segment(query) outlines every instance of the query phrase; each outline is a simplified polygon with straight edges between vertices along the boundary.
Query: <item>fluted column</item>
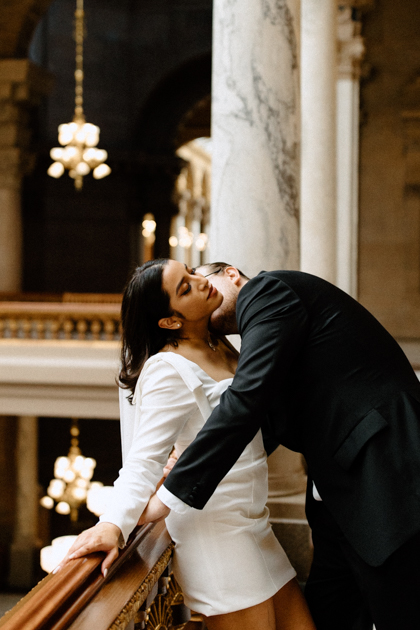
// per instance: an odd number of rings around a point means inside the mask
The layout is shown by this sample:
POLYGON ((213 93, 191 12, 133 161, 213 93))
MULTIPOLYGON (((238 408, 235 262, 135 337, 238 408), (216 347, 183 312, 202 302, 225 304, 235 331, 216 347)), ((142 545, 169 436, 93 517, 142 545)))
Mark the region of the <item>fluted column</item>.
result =
POLYGON ((332 282, 336 282, 336 30, 336 20, 337 6, 336 0, 301 0, 301 86, 302 120, 301 207, 301 269, 324 278, 332 282))
POLYGON ((358 222, 358 195, 359 183, 358 179, 359 157, 359 120, 360 98, 359 94, 360 64, 365 49, 360 32, 361 23, 353 20, 351 7, 343 7, 338 11, 337 22, 338 53, 337 102, 337 285, 357 299, 358 222))
MULTIPOLYGON (((267 0, 260 2, 249 0, 214 0, 212 112, 212 197, 209 260, 224 260, 237 266, 251 277, 263 269, 299 268, 299 142, 300 138, 299 91, 299 0, 267 0)), ((269 458, 269 482, 271 498, 303 491, 306 483, 300 456, 281 447, 269 458)))
POLYGON ((21 182, 23 175, 31 170, 35 157, 28 150, 31 135, 29 109, 38 103, 43 93, 47 92, 51 84, 51 77, 42 69, 25 59, 1 59, 0 64, 0 291, 18 291, 21 287, 22 243, 21 212, 21 182))
POLYGON ((299 87, 299 0, 266 0, 262 3, 251 0, 214 0, 212 114, 213 159, 212 168, 212 202, 209 259, 226 260, 233 263, 249 275, 254 275, 263 269, 297 268, 299 261, 299 87))

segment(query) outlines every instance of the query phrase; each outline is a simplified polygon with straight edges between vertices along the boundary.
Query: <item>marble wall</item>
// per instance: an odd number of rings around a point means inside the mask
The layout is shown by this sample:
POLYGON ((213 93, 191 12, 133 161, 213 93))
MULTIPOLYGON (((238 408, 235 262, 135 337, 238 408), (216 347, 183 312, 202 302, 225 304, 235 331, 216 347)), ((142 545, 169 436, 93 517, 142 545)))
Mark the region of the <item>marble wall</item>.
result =
POLYGON ((212 129, 213 146, 212 205, 210 240, 210 259, 225 260, 239 266, 247 275, 254 275, 262 269, 297 268, 299 261, 299 58, 299 2, 295 0, 265 0, 261 2, 232 0, 228 3, 217 0, 214 5, 213 42, 212 129))

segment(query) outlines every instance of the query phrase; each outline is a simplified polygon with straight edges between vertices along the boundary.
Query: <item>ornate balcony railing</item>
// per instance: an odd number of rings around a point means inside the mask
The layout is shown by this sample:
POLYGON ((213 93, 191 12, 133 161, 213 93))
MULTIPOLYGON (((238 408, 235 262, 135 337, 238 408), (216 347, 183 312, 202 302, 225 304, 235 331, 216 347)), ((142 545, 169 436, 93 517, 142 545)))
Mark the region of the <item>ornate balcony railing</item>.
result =
POLYGON ((189 622, 190 613, 183 603, 183 597, 179 587, 171 574, 171 557, 173 546, 164 524, 159 523, 136 529, 129 542, 109 571, 106 579, 101 575, 100 566, 103 559, 103 553, 92 554, 85 558, 74 560, 55 575, 51 574, 45 578, 9 612, 0 621, 0 630, 122 630, 126 628, 138 630, 182 630, 188 626, 197 630, 204 628, 201 620, 189 622))
POLYGON ((52 295, 4 294, 0 295, 0 339, 19 339, 100 340, 112 341, 120 339, 120 318, 121 294, 79 294, 67 293, 60 296, 52 295))

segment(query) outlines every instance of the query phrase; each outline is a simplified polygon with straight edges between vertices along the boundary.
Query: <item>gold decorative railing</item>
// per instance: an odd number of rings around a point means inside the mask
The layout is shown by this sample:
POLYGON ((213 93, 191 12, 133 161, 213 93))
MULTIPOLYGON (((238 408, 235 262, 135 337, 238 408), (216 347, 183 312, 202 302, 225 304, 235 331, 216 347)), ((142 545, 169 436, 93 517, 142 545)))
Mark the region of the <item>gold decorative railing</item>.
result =
POLYGON ((110 570, 106 579, 101 575, 100 566, 104 556, 101 552, 71 562, 58 573, 45 578, 9 612, 0 621, 0 630, 93 630, 123 630, 130 627, 139 630, 181 630, 189 626, 198 630, 203 627, 201 621, 189 624, 190 613, 183 603, 183 597, 179 587, 171 574, 171 557, 173 546, 164 524, 159 523, 136 529, 128 544, 110 570))
POLYGON ((45 296, 47 301, 40 301, 37 295, 38 301, 32 301, 19 296, 19 301, 4 300, 5 297, 15 297, 8 294, 0 295, 0 339, 58 339, 69 340, 73 339, 82 340, 118 340, 120 336, 120 313, 121 295, 85 294, 64 294, 60 296, 45 296))

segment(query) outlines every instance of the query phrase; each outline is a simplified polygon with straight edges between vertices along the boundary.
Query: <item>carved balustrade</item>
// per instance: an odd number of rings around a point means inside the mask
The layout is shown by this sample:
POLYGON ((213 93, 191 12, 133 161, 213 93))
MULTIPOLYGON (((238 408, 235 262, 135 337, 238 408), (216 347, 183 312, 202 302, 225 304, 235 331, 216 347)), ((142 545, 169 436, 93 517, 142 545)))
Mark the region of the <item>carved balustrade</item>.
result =
POLYGON ((68 293, 60 296, 54 295, 43 296, 41 295, 31 296, 8 294, 0 295, 0 339, 20 338, 24 339, 101 340, 111 341, 120 339, 120 318, 121 294, 72 294, 68 293))
POLYGON ((83 630, 193 630, 201 630, 204 626, 198 616, 190 620, 190 613, 183 603, 182 593, 171 572, 171 558, 173 545, 163 522, 136 529, 129 542, 109 571, 105 579, 100 572, 100 565, 104 557, 102 553, 92 554, 85 558, 74 560, 55 575, 51 574, 46 577, 11 610, 0 621, 1 630, 83 630))

